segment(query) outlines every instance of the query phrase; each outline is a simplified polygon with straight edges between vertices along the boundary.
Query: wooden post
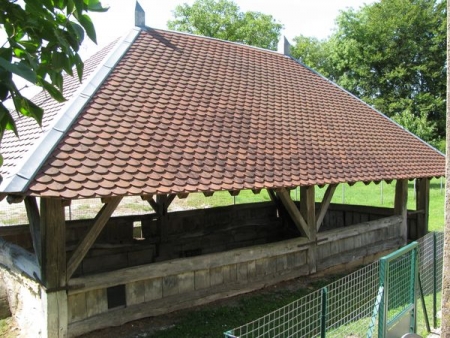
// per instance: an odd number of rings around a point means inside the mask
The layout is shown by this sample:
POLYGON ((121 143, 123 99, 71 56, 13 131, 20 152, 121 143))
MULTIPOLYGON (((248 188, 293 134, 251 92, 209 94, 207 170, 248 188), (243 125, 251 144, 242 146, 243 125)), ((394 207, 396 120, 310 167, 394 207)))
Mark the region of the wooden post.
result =
POLYGON ((41 217, 40 219, 42 260, 41 269, 42 282, 45 288, 42 290, 41 299, 43 307, 44 323, 44 331, 42 336, 50 338, 67 336, 68 314, 67 294, 65 288, 67 283, 66 270, 65 219, 64 210, 61 199, 57 198, 47 198, 41 197, 41 217))
POLYGON ((300 211, 307 224, 308 228, 310 242, 310 246, 308 252, 308 261, 309 269, 311 274, 317 272, 317 232, 315 210, 315 186, 309 186, 307 187, 300 187, 300 211))
POLYGON ((403 239, 404 244, 406 244, 408 239, 407 211, 408 189, 408 180, 404 179, 405 180, 397 180, 395 190, 394 214, 402 216, 401 232, 401 236, 403 239))
POLYGON ((160 231, 161 242, 167 242, 168 238, 168 217, 167 213, 168 207, 168 199, 167 195, 157 195, 156 198, 156 203, 158 206, 158 215, 159 213, 158 223, 160 231))
POLYGON ((51 198, 41 198, 41 233, 42 267, 42 281, 47 288, 57 288, 66 286, 66 263, 65 230, 65 217, 61 199, 51 198))
POLYGON ((428 228, 429 206, 430 182, 428 178, 421 178, 417 179, 416 186, 416 210, 420 212, 418 212, 417 225, 417 235, 418 239, 424 236, 428 233, 428 228))
POLYGON ((37 260, 40 265, 42 260, 41 243, 40 219, 39 211, 35 197, 28 196, 24 198, 24 202, 26 209, 29 222, 30 230, 34 249, 37 260))

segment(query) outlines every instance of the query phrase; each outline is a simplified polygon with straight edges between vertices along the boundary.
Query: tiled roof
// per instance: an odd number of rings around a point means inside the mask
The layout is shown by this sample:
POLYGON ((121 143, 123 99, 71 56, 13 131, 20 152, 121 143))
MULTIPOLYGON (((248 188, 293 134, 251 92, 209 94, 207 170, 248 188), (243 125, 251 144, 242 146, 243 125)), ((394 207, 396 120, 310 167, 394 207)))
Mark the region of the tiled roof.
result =
POLYGON ((124 195, 140 195, 166 193, 182 193, 320 185, 332 183, 420 178, 444 175, 445 163, 444 156, 381 114, 342 89, 289 57, 277 53, 239 44, 174 32, 148 29, 141 31, 129 48, 28 185, 25 193, 44 196, 59 196, 70 199, 124 195))
MULTIPOLYGON (((0 167, 0 172, 3 177, 7 178, 15 174, 17 169, 23 163, 24 159, 29 151, 38 141, 51 128, 60 112, 68 102, 58 102, 52 99, 47 92, 42 91, 31 100, 36 104, 44 109, 44 113, 41 128, 34 119, 29 118, 19 114, 14 115, 19 138, 11 131, 6 131, 1 142, 0 150, 5 159, 2 167, 0 167)), ((118 41, 114 41, 85 61, 82 82, 83 84, 87 80, 98 67, 100 63, 111 50, 118 41)), ((68 99, 72 98, 79 88, 81 84, 77 76, 64 75, 64 97, 68 99)))

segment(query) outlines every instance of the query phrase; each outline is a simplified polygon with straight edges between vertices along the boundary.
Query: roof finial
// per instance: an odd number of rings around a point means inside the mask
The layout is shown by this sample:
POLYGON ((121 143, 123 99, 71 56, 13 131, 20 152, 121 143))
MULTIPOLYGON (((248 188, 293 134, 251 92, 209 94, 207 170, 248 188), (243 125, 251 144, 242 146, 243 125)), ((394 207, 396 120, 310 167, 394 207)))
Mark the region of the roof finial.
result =
POLYGON ((291 56, 291 46, 289 42, 284 35, 278 42, 278 49, 277 47, 278 53, 288 56, 291 56))
POLYGON ((280 50, 279 51, 283 54, 287 56, 291 56, 291 46, 289 42, 285 36, 283 36, 283 44, 280 50))
POLYGON ((145 27, 145 12, 141 6, 138 1, 136 1, 135 12, 135 26, 138 27, 145 27))

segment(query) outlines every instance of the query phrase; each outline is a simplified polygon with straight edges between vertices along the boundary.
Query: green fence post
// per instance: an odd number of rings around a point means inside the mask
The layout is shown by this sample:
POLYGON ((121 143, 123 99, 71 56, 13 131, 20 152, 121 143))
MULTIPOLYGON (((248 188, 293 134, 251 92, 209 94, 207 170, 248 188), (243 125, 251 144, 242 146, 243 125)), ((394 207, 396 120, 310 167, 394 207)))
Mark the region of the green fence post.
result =
POLYGON ((436 232, 433 232, 433 327, 437 329, 437 239, 436 232))
POLYGON ((326 326, 327 306, 327 296, 328 292, 327 287, 323 287, 325 288, 322 288, 322 295, 321 293, 322 299, 321 318, 321 338, 325 338, 326 336, 326 326))
POLYGON ((380 283, 383 288, 383 293, 381 298, 380 303, 378 318, 378 338, 385 338, 386 321, 387 307, 386 295, 388 292, 388 285, 386 282, 388 279, 386 275, 387 271, 387 265, 389 264, 385 256, 380 259, 380 283))
POLYGON ((411 251, 411 261, 410 294, 410 302, 415 305, 413 305, 413 315, 411 316, 410 323, 410 332, 416 332, 417 305, 416 299, 416 295, 415 293, 417 289, 418 263, 418 246, 411 251))
POLYGON ((422 284, 421 280, 420 273, 418 275, 418 280, 420 296, 421 297, 422 309, 424 315, 426 327, 427 327, 427 331, 430 333, 431 332, 428 315, 428 312, 426 308, 425 299, 422 284))

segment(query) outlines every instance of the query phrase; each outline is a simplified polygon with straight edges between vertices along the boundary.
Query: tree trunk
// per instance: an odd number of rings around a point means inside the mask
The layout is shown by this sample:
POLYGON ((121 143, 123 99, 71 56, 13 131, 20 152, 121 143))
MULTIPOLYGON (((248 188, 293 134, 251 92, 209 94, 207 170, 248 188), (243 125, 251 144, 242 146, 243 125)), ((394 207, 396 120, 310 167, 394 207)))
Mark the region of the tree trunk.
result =
MULTIPOLYGON (((450 274, 448 273, 450 270, 450 178, 450 162, 448 154, 450 154, 450 106, 449 102, 450 98, 450 73, 447 69, 447 99, 446 136, 446 187, 445 210, 445 224, 444 253, 442 291, 442 299, 441 308, 442 312, 441 331, 441 337, 450 338, 450 274)), ((450 35, 450 15, 449 13, 450 5, 447 1, 447 65, 449 65, 450 57, 450 43, 449 39, 450 35)))

